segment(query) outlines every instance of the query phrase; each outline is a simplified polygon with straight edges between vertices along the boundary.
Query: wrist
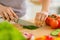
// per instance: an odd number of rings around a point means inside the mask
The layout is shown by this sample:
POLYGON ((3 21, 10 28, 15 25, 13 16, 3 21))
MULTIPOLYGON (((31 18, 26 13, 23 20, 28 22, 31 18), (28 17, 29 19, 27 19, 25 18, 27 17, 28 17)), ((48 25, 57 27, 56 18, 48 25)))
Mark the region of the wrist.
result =
POLYGON ((49 12, 49 9, 42 9, 41 11, 49 12))
POLYGON ((46 14, 50 13, 47 11, 41 11, 41 13, 46 14))
POLYGON ((49 13, 49 11, 48 11, 42 11, 40 12, 49 13))
POLYGON ((47 8, 42 8, 41 11, 45 12, 49 12, 49 9, 47 8))

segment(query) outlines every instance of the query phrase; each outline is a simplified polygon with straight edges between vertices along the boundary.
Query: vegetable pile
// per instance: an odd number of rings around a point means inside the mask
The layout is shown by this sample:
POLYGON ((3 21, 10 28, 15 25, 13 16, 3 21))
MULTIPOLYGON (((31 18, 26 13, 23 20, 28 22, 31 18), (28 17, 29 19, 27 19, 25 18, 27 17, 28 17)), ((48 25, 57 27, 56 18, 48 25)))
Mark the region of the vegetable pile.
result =
POLYGON ((51 26, 51 28, 57 29, 55 28, 60 28, 60 16, 53 15, 49 15, 46 20, 47 21, 45 21, 47 25, 51 26))
POLYGON ((13 25, 6 21, 2 22, 0 24, 0 40, 26 40, 22 34, 22 33, 17 30, 13 25))

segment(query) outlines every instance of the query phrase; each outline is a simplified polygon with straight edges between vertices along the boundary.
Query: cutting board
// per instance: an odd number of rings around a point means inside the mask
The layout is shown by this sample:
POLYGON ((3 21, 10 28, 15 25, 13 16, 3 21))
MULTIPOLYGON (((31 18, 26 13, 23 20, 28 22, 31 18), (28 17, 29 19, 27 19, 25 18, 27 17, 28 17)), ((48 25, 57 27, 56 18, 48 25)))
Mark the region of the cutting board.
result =
MULTIPOLYGON (((23 33, 24 32, 30 33, 34 35, 35 37, 39 37, 45 35, 50 35, 50 33, 54 30, 56 29, 52 29, 50 26, 44 25, 44 26, 34 30, 31 30, 22 28, 22 26, 18 24, 15 24, 15 25, 19 31, 23 33)), ((31 19, 30 21, 32 21, 31 19)), ((33 20, 33 22, 34 22, 34 21, 33 20)))

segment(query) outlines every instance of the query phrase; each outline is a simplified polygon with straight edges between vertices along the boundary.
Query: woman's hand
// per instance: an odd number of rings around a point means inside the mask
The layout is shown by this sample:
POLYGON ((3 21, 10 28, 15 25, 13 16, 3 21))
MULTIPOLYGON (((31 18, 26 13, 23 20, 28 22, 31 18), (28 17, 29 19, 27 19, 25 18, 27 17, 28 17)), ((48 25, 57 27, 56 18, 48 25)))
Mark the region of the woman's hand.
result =
POLYGON ((40 12, 36 14, 35 21, 36 26, 38 27, 42 26, 42 25, 47 17, 48 17, 48 12, 40 12))
POLYGON ((0 5, 0 16, 4 19, 10 21, 15 21, 13 20, 18 19, 18 17, 13 11, 10 7, 6 7, 2 5, 0 5))

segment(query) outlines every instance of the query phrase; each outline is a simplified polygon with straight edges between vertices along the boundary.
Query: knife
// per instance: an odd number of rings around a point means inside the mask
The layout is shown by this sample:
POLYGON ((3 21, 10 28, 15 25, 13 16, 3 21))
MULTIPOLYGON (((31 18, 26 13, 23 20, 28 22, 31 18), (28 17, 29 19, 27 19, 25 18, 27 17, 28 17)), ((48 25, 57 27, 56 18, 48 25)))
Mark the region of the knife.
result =
POLYGON ((18 19, 17 22, 19 24, 23 26, 23 28, 32 29, 37 29, 38 27, 33 23, 22 19, 18 19))
POLYGON ((35 24, 26 20, 20 19, 19 20, 18 18, 17 23, 23 25, 24 26, 28 26, 32 25, 35 26, 35 24))

